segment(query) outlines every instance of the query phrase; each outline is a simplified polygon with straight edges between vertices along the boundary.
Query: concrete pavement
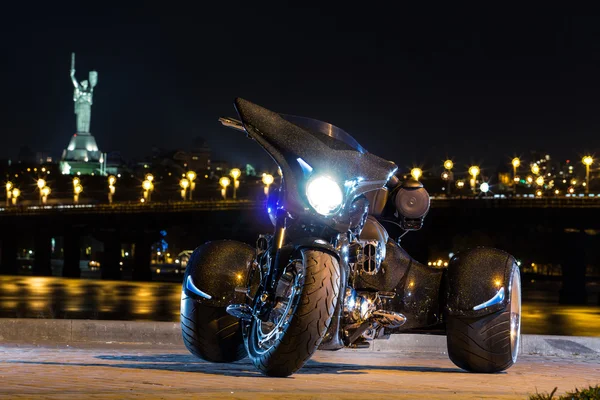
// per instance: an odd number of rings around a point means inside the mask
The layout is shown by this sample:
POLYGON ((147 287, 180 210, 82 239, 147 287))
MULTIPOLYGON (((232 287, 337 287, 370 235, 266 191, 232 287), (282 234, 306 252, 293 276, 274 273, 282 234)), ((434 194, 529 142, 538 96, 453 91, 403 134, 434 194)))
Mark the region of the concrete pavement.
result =
POLYGON ((519 362, 505 373, 495 374, 471 374, 456 368, 443 354, 382 351, 344 350, 336 352, 318 352, 300 372, 289 378, 266 378, 255 370, 248 359, 232 364, 211 364, 195 358, 179 345, 149 345, 81 343, 77 345, 53 344, 48 342, 40 346, 25 344, 0 344, 0 398, 46 398, 50 399, 117 398, 163 399, 172 398, 263 398, 276 399, 305 398, 352 399, 395 398, 418 399, 526 399, 528 394, 551 390, 557 385, 559 393, 579 387, 600 383, 600 361, 583 355, 566 358, 523 355, 519 362))

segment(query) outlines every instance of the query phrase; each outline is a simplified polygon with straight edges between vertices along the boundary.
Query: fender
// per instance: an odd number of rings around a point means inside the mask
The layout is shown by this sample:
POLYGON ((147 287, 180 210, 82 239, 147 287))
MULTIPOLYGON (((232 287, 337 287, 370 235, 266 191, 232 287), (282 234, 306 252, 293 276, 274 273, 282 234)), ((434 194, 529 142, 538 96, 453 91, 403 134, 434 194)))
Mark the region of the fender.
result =
POLYGON ((306 237, 304 238, 297 238, 292 241, 291 245, 294 251, 294 252, 305 248, 313 248, 322 250, 329 253, 336 258, 340 262, 340 256, 337 250, 328 242, 320 238, 316 237, 306 237))
POLYGON ((221 307, 244 302, 244 294, 235 292, 235 288, 245 286, 250 268, 255 258, 255 249, 242 242, 228 240, 210 241, 195 249, 188 263, 184 277, 183 286, 184 293, 200 303, 210 306, 221 307))
POLYGON ((505 307, 510 296, 510 289, 509 285, 511 272, 516 265, 516 261, 513 256, 503 251, 493 248, 478 247, 460 253, 454 256, 450 261, 447 272, 446 287, 447 298, 445 311, 448 315, 470 317, 479 317, 499 311, 505 307))

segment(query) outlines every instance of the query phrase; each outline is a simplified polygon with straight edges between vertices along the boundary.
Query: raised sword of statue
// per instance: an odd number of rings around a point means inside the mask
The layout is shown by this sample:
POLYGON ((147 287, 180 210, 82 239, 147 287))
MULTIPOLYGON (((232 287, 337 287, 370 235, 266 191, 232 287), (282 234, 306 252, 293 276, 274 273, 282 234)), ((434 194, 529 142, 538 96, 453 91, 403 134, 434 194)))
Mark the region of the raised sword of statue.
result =
POLYGON ((89 133, 91 117, 91 106, 93 102, 93 88, 97 85, 98 75, 96 71, 89 71, 89 80, 84 80, 79 83, 75 77, 75 53, 72 53, 71 58, 71 63, 70 76, 75 90, 74 91, 73 100, 75 103, 75 110, 77 125, 77 133, 89 133))

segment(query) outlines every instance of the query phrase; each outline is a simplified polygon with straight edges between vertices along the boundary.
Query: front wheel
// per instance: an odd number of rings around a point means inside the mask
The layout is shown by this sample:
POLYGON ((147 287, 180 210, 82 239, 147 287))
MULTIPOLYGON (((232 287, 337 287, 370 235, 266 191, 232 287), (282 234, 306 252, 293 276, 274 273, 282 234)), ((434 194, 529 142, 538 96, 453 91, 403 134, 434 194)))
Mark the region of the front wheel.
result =
POLYGON ((447 324, 447 341, 449 358, 460 368, 473 372, 492 373, 506 370, 516 362, 519 350, 521 315, 521 285, 519 267, 513 263, 509 281, 508 300, 505 307, 501 310, 478 318, 448 317, 447 324))
POLYGON ((328 253, 313 249, 306 249, 301 252, 301 259, 290 262, 284 271, 277 285, 273 307, 266 322, 256 318, 249 322, 244 332, 248 354, 256 368, 267 376, 285 377, 291 375, 302 367, 317 349, 328 328, 335 310, 340 286, 340 273, 338 261, 328 253))

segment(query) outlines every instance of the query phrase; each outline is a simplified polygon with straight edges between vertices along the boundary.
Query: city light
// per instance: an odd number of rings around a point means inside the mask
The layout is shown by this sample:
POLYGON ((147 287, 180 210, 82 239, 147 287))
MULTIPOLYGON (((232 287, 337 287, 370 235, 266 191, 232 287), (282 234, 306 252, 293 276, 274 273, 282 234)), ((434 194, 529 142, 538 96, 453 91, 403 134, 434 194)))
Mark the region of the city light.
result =
POLYGON ((19 189, 18 188, 14 188, 11 193, 12 197, 12 204, 15 205, 17 204, 17 200, 21 193, 19 189))
POLYGON ((241 175, 241 173, 240 169, 236 168, 235 168, 230 171, 230 176, 234 177, 233 178, 233 198, 236 199, 236 193, 238 186, 239 188, 239 183, 238 179, 241 175))
POLYGON ((449 159, 444 162, 444 168, 448 170, 451 170, 453 167, 453 161, 449 159))
MULTIPOLYGON (((190 192, 190 196, 189 194, 190 200, 192 200, 193 192, 195 188, 195 180, 197 176, 196 172, 189 170, 186 175, 188 180, 189 180, 190 192)), ((184 194, 183 194, 184 196, 186 195, 184 194)))
POLYGON ((151 174, 147 174, 145 178, 148 178, 142 182, 142 187, 144 190, 143 194, 143 198, 147 201, 151 201, 151 193, 154 187, 152 181, 153 177, 151 174), (147 179, 149 178, 151 178, 152 179, 147 179))
POLYGON ((226 199, 226 190, 230 183, 230 179, 227 177, 221 177, 219 181, 219 184, 222 186, 221 193, 224 200, 226 199))
POLYGON ((594 161, 592 156, 587 155, 582 158, 583 163, 586 167, 586 178, 585 193, 589 195, 589 179, 590 167, 593 163, 594 161))
POLYGON ((531 168, 531 172, 536 175, 539 174, 540 170, 539 165, 535 163, 533 164, 532 164, 531 168))
POLYGON ((444 180, 448 180, 449 178, 449 173, 446 171, 444 171, 441 176, 442 179, 444 180))
POLYGON ((471 166, 468 171, 472 178, 470 181, 470 183, 473 193, 477 192, 476 191, 476 179, 480 172, 480 168, 477 166, 471 166))
POLYGON ((117 180, 117 179, 114 175, 110 175, 108 178, 108 182, 109 186, 108 185, 109 190, 108 195, 109 204, 112 204, 113 202, 113 197, 115 193, 116 189, 115 185, 117 180))
POLYGON ((190 185, 190 180, 186 178, 182 178, 179 183, 180 187, 182 188, 181 190, 181 194, 182 198, 185 202, 186 199, 186 196, 187 190, 190 185))
POLYGON ((47 200, 47 198, 51 192, 51 189, 47 186, 45 186, 41 188, 40 193, 42 197, 41 196, 41 200, 42 204, 46 204, 47 200))
POLYGON ((74 186, 74 203, 78 203, 79 199, 79 194, 83 191, 83 187, 78 183, 78 184, 74 186))
POLYGON ((456 182, 456 185, 459 189, 464 188, 465 184, 465 182, 461 180, 460 180, 456 182))
MULTIPOLYGON (((12 194, 11 190, 13 187, 13 183, 9 181, 6 184, 6 204, 7 208, 9 206, 9 202, 12 194)), ((13 202, 14 204, 14 201, 13 202)))
POLYGON ((272 175, 265 173, 263 173, 262 178, 262 183, 265 185, 264 190, 265 196, 268 196, 269 190, 270 185, 274 182, 274 178, 272 175))
POLYGON ((485 194, 485 193, 489 192, 489 190, 490 188, 488 183, 487 182, 483 182, 480 186, 480 188, 481 192, 485 194))
POLYGON ((74 187, 80 184, 80 178, 76 177, 74 178, 73 179, 73 185, 74 187))
POLYGON ((526 180, 529 184, 533 183, 533 179, 534 180, 532 176, 528 176, 527 175, 526 180))
POLYGON ((150 181, 148 182, 153 182, 154 178, 154 176, 150 173, 149 173, 145 175, 145 180, 150 181))
POLYGON ((517 175, 517 169, 520 165, 520 160, 518 157, 514 157, 512 161, 513 171, 513 193, 517 194, 516 193, 517 183, 519 182, 519 178, 517 175))
POLYGON ((538 197, 542 197, 543 193, 541 189, 540 191, 539 188, 536 192, 536 196, 538 197))
POLYGON ((416 180, 420 180, 419 179, 422 175, 422 170, 419 168, 413 168, 410 172, 411 176, 416 180))
POLYGON ((543 186, 544 184, 544 178, 541 176, 540 176, 536 178, 536 181, 535 181, 538 186, 543 186))
POLYGON ((41 204, 45 204, 45 197, 42 192, 43 188, 46 187, 46 181, 43 179, 39 179, 37 180, 37 184, 39 191, 40 196, 39 199, 39 203, 41 204))

